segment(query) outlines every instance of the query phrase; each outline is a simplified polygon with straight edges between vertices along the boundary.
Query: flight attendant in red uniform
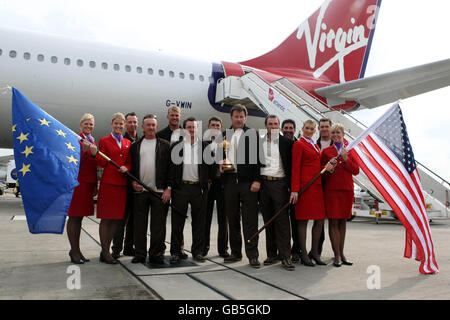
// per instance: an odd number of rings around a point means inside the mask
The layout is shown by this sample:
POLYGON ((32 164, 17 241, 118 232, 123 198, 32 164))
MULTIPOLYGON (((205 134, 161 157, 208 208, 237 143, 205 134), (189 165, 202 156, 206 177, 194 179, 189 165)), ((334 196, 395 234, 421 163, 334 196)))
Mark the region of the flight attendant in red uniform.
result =
POLYGON ((119 170, 98 154, 96 158, 99 166, 104 168, 100 183, 97 206, 97 218, 101 219, 99 230, 102 251, 100 254, 100 262, 111 264, 116 264, 119 262, 111 256, 110 250, 111 242, 117 226, 118 221, 124 218, 124 212, 126 203, 127 189, 127 177, 124 173, 131 169, 131 156, 130 151, 131 143, 129 140, 122 137, 122 132, 124 128, 125 118, 122 113, 115 113, 112 118, 111 126, 112 130, 111 134, 99 140, 99 150, 120 166, 119 170))
MULTIPOLYGON (((317 179, 304 193, 298 196, 298 192, 322 170, 320 159, 320 148, 313 142, 312 137, 316 130, 316 123, 310 119, 304 122, 302 130, 303 135, 298 141, 294 143, 292 153, 292 175, 291 190, 293 194, 292 202, 296 203, 295 212, 297 223, 301 253, 301 263, 310 266, 315 266, 311 259, 320 265, 326 265, 320 258, 318 252, 319 241, 325 217, 325 210, 321 179, 317 179), (308 220, 314 220, 312 231, 312 242, 311 251, 307 256, 306 251, 306 236, 308 220)), ((334 168, 329 162, 326 166, 329 172, 334 168)))
POLYGON ((326 215, 329 220, 329 234, 333 251, 335 256, 333 265, 339 268, 342 264, 349 265, 353 264, 347 261, 344 254, 344 245, 346 229, 346 220, 350 218, 353 204, 354 194, 354 187, 352 175, 357 175, 359 172, 359 167, 351 153, 347 152, 345 148, 348 143, 344 139, 344 127, 338 123, 332 126, 331 131, 331 136, 334 143, 322 151, 321 159, 321 163, 324 164, 330 161, 336 161, 336 156, 341 155, 338 159, 333 173, 324 175, 324 195, 325 199, 326 215))
POLYGON ((80 164, 78 178, 79 185, 75 188, 68 212, 67 233, 71 248, 69 254, 72 263, 81 264, 88 261, 81 252, 79 245, 82 221, 83 217, 94 215, 94 202, 93 198, 97 192, 97 164, 95 158, 97 152, 97 148, 95 144, 94 139, 91 135, 94 129, 94 116, 90 114, 84 114, 80 121, 81 134, 79 134, 84 140, 82 143, 80 140, 81 149, 80 164))

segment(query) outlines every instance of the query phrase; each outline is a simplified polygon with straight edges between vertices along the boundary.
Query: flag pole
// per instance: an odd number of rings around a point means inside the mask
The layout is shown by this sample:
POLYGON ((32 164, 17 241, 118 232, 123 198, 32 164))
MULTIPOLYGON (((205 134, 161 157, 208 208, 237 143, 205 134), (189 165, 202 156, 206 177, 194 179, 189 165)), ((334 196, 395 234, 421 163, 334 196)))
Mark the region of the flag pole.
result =
MULTIPOLYGON (((152 195, 157 198, 162 202, 163 202, 162 197, 157 194, 157 193, 144 183, 133 175, 127 171, 122 174, 124 174, 128 176, 128 177, 139 184, 143 187, 152 195)), ((120 166, 110 158, 103 153, 101 151, 97 150, 98 154, 118 169, 120 169, 120 166)), ((187 215, 182 214, 181 211, 169 202, 166 203, 170 206, 170 207, 176 211, 185 218, 187 218, 187 215)), ((85 139, 81 139, 82 142, 85 139)))
MULTIPOLYGON (((254 234, 246 241, 249 243, 258 235, 265 229, 291 204, 290 200, 266 223, 254 234)), ((298 194, 299 197, 302 193, 303 193, 320 177, 325 173, 326 169, 327 168, 324 168, 310 181, 306 184, 298 194)))

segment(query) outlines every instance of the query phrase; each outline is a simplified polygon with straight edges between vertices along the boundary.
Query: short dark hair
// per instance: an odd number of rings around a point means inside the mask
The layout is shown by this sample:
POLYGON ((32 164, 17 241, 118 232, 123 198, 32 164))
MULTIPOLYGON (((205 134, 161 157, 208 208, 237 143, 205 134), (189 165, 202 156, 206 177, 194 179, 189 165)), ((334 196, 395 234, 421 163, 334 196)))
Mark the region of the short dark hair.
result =
POLYGON ((332 126, 332 121, 330 119, 326 118, 321 118, 319 121, 319 125, 320 127, 320 122, 329 122, 330 126, 332 126))
POLYGON ((243 105, 239 104, 237 104, 233 106, 230 111, 230 116, 232 116, 235 111, 240 112, 244 112, 246 117, 248 114, 247 108, 243 105))
POLYGON ((293 124, 295 130, 296 128, 296 124, 294 120, 292 119, 285 119, 282 123, 281 128, 283 128, 286 123, 290 123, 293 124))
POLYGON ((127 117, 130 116, 136 116, 137 118, 137 116, 135 112, 130 112, 125 115, 125 119, 129 118, 127 117))
POLYGON ((267 122, 269 118, 276 118, 278 121, 279 123, 279 119, 278 116, 277 116, 273 114, 270 114, 266 116, 265 121, 265 125, 267 125, 267 122))
POLYGON ((196 121, 196 118, 194 117, 189 117, 183 121, 183 128, 185 129, 186 127, 186 123, 189 121, 196 121))
POLYGON ((144 116, 143 121, 146 121, 144 120, 151 118, 149 119, 153 119, 157 120, 157 116, 153 114, 148 114, 144 116))
POLYGON ((215 116, 214 116, 210 118, 208 122, 208 125, 210 125, 211 121, 219 121, 222 125, 222 120, 219 118, 215 116))

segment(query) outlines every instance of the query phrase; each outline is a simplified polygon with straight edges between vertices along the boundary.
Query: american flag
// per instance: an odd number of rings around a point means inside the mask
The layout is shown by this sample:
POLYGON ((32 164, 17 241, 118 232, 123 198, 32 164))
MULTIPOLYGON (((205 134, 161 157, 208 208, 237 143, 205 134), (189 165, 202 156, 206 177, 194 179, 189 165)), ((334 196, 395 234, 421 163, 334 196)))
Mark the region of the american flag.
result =
POLYGON ((361 168, 395 213, 406 229, 406 240, 404 257, 413 258, 421 262, 419 270, 421 274, 431 274, 439 272, 435 257, 434 250, 421 183, 413 153, 399 104, 397 102, 371 126, 367 129, 357 138, 348 145, 347 150, 353 149, 352 152, 361 168))

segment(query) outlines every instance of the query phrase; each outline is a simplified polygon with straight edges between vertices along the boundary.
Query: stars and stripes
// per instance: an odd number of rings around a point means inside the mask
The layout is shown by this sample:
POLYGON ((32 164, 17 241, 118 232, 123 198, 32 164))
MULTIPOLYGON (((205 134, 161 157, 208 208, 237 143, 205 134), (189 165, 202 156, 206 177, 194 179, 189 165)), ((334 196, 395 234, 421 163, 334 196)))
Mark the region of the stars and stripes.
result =
POLYGON ((419 269, 422 274, 430 274, 439 272, 435 257, 433 244, 419 175, 400 107, 397 102, 379 119, 348 146, 347 150, 353 149, 355 157, 362 169, 395 213, 406 229, 406 241, 404 257, 413 258, 422 262, 419 269))

